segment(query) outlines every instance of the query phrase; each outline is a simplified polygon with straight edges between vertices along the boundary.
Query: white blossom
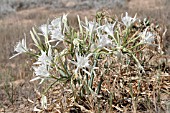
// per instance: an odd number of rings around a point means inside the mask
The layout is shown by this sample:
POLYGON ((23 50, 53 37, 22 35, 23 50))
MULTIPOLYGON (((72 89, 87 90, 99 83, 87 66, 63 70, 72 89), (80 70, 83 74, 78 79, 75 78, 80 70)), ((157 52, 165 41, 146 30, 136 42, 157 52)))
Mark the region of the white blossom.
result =
POLYGON ((35 72, 35 75, 43 78, 44 77, 49 77, 50 75, 50 74, 47 69, 47 66, 42 64, 42 65, 37 66, 39 67, 34 66, 33 68, 35 72))
POLYGON ((88 26, 87 30, 91 33, 93 32, 94 29, 95 31, 96 27, 96 22, 90 22, 92 21, 88 22, 88 26))
POLYGON ((87 55, 86 57, 84 56, 77 55, 79 54, 77 52, 76 55, 77 62, 69 61, 72 63, 76 65, 77 67, 77 69, 88 67, 90 66, 89 62, 89 58, 92 54, 87 55))
POLYGON ((134 18, 128 16, 128 15, 127 11, 125 17, 122 18, 122 21, 124 25, 128 28, 138 19, 136 19, 136 15, 135 14, 134 18))
POLYGON ((51 30, 51 41, 63 41, 64 39, 64 35, 63 35, 61 30, 57 28, 53 30, 51 30))
POLYGON ((51 63, 53 58, 52 55, 52 51, 51 47, 49 47, 48 51, 48 55, 46 51, 41 50, 41 56, 39 56, 38 61, 33 64, 37 64, 50 65, 51 63))
POLYGON ((51 27, 53 28, 57 28, 61 30, 61 23, 62 25, 61 21, 61 17, 60 17, 58 18, 57 18, 51 21, 51 27))
POLYGON ((114 24, 111 24, 107 22, 106 24, 102 26, 102 29, 109 35, 113 37, 114 37, 113 35, 113 31, 115 30, 113 30, 116 23, 115 21, 114 24))
POLYGON ((145 42, 149 44, 152 44, 150 43, 154 42, 155 38, 154 40, 154 35, 150 32, 146 32, 145 38, 145 42))
POLYGON ((51 64, 53 59, 52 54, 52 52, 51 45, 48 50, 48 54, 46 51, 41 50, 41 54, 38 58, 38 61, 33 64, 37 65, 39 66, 33 66, 33 68, 35 72, 34 72, 37 77, 36 77, 31 80, 30 81, 30 82, 41 79, 41 82, 38 84, 41 84, 44 80, 46 78, 50 76, 50 75, 49 71, 50 67, 51 64))
POLYGON ((74 64, 76 64, 78 68, 89 67, 90 66, 89 63, 89 56, 90 58, 89 54, 87 57, 81 56, 80 56, 76 53, 77 62, 74 64))
POLYGON ((48 36, 48 35, 50 31, 49 26, 46 24, 44 24, 39 27, 39 28, 41 31, 43 36, 48 36))
POLYGON ((100 35, 99 37, 98 44, 97 42, 98 47, 102 47, 101 48, 109 45, 112 44, 112 40, 108 38, 108 35, 100 35))
POLYGON ((95 30, 96 32, 97 28, 98 23, 90 21, 89 21, 87 25, 81 25, 89 32, 90 36, 95 30))
POLYGON ((140 35, 142 39, 141 38, 141 43, 148 44, 152 44, 154 42, 155 38, 154 39, 154 34, 150 33, 152 32, 147 31, 148 28, 146 28, 143 32, 138 35, 140 35))
MULTIPOLYGON (((93 54, 90 54, 85 57, 86 56, 81 56, 76 53, 76 56, 77 62, 74 62, 70 60, 69 61, 78 67, 76 69, 75 71, 76 77, 78 73, 79 68, 80 69, 85 68, 87 67, 88 69, 90 66, 89 61, 89 57, 93 54)), ((88 72, 84 69, 83 70, 85 73, 89 74, 89 72, 88 72)))
POLYGON ((26 44, 26 38, 24 39, 21 40, 23 41, 19 41, 16 46, 15 45, 14 51, 18 53, 9 58, 11 59, 18 55, 22 53, 28 52, 28 50, 26 44))

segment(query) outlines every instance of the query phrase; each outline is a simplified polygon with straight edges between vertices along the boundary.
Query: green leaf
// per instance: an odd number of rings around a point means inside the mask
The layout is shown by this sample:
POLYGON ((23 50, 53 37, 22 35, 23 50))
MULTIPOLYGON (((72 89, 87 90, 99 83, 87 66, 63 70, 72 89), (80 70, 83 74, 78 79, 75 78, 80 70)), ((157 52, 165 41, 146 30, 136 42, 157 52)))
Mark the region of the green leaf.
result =
POLYGON ((60 73, 62 77, 67 77, 67 76, 64 72, 63 70, 59 69, 59 73, 60 73))
POLYGON ((83 30, 81 24, 80 18, 78 14, 77 16, 79 25, 81 35, 82 33, 83 35, 83 30))
POLYGON ((41 51, 42 49, 39 44, 34 35, 32 31, 30 31, 31 36, 35 44, 35 46, 37 46, 41 51))

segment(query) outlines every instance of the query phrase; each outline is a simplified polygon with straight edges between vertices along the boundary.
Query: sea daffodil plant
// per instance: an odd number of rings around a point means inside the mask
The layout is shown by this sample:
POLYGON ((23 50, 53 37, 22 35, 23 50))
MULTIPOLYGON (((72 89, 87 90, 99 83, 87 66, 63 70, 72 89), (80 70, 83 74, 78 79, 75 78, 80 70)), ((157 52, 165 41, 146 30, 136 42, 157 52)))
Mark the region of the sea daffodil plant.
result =
MULTIPOLYGON (((38 30, 34 28, 31 32, 31 36, 37 49, 33 53, 32 48, 27 48, 26 43, 26 39, 22 39, 17 45, 14 50, 18 53, 10 58, 12 58, 22 53, 29 53, 35 61, 32 66, 36 77, 30 81, 33 81, 41 79, 41 83, 48 79, 50 80, 54 79, 55 81, 50 81, 56 83, 62 83, 63 81, 70 84, 70 88, 76 101, 77 95, 81 97, 84 95, 91 95, 98 96, 105 85, 101 85, 104 81, 106 76, 114 70, 115 70, 115 76, 120 76, 124 74, 124 72, 128 73, 129 70, 133 68, 136 73, 140 75, 145 75, 145 70, 144 65, 143 58, 146 54, 142 51, 149 46, 146 45, 151 45, 158 44, 156 36, 156 32, 149 25, 145 30, 142 26, 145 20, 143 21, 137 21, 136 15, 132 18, 126 13, 124 17, 121 18, 121 22, 114 18, 110 22, 107 17, 103 17, 103 19, 97 19, 92 21, 88 21, 85 17, 86 22, 82 22, 78 15, 79 28, 78 30, 69 25, 67 15, 64 15, 51 21, 51 23, 41 25, 38 30)), ((47 110, 47 100, 45 96, 43 96, 42 106, 47 110)), ((156 51, 156 48, 161 46, 154 46, 156 51)), ((113 80, 117 80, 116 78, 113 80)), ((159 54, 158 52, 155 53, 159 54)))

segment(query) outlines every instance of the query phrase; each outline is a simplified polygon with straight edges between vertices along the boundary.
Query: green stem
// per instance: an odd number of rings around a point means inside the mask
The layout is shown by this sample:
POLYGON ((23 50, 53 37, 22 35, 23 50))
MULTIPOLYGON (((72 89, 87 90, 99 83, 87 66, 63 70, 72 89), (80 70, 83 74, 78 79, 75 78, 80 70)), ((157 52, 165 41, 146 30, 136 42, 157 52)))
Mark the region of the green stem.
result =
MULTIPOLYGON (((94 77, 94 75, 93 70, 95 69, 92 69, 91 74, 90 82, 89 83, 89 87, 92 88, 94 77)), ((97 61, 96 59, 94 62, 93 68, 96 66, 97 62, 97 61)), ((98 55, 95 55, 95 57, 97 60, 98 55)))
POLYGON ((143 44, 142 43, 138 43, 138 44, 130 48, 130 50, 139 46, 143 44))
POLYGON ((130 40, 122 46, 124 46, 124 47, 128 45, 129 43, 133 42, 139 38, 139 36, 135 38, 130 40))
POLYGON ((58 82, 58 78, 56 81, 51 84, 49 85, 51 86, 48 86, 48 89, 47 87, 43 93, 45 95, 48 91, 54 84, 58 82))
POLYGON ((129 30, 131 29, 127 28, 126 29, 126 35, 124 39, 124 43, 126 43, 129 33, 129 30))
POLYGON ((65 73, 69 76, 69 74, 66 67, 63 63, 58 52, 58 51, 57 49, 57 53, 59 61, 64 69, 65 73))
POLYGON ((103 75, 100 77, 100 81, 98 85, 96 93, 99 94, 101 90, 101 85, 104 80, 103 79, 103 75))
POLYGON ((112 111, 112 106, 113 94, 110 92, 109 105, 110 111, 112 111))

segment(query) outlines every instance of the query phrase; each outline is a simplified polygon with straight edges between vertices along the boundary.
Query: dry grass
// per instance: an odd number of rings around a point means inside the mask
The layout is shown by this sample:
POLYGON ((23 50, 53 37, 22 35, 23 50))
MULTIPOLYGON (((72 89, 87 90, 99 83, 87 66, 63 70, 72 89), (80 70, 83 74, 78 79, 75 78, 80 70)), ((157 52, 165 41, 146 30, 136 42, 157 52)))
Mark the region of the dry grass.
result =
MULTIPOLYGON (((1 32, 0 39, 0 54, 1 52, 0 59, 0 87, 2 91, 0 93, 0 112, 24 112, 26 111, 31 112, 34 105, 30 103, 27 99, 30 98, 35 101, 37 100, 38 105, 39 100, 38 94, 36 95, 35 86, 40 92, 43 88, 37 85, 37 83, 29 83, 29 81, 32 77, 32 73, 30 67, 31 64, 25 63, 25 59, 29 59, 25 56, 19 57, 9 61, 9 57, 13 55, 13 47, 18 40, 24 37, 25 32, 29 43, 31 41, 29 33, 30 29, 34 26, 38 26, 43 23, 46 23, 47 18, 53 18, 58 16, 63 14, 61 13, 71 12, 69 17, 70 19, 70 23, 76 26, 77 22, 75 20, 77 14, 84 16, 95 15, 95 10, 85 11, 73 11, 57 10, 53 11, 46 8, 37 8, 35 9, 21 11, 6 17, 0 20, 0 34, 1 32)), ((145 77, 140 81, 143 86, 144 84, 146 89, 142 89, 143 91, 148 92, 147 95, 151 95, 155 102, 150 100, 142 100, 143 103, 138 103, 137 109, 142 113, 141 109, 147 109, 146 113, 147 112, 153 112, 157 109, 158 112, 160 112, 164 109, 170 109, 170 102, 168 100, 170 99, 170 95, 165 94, 159 95, 167 88, 170 93, 170 88, 169 77, 165 77, 165 73, 153 72, 152 71, 152 75, 156 75, 160 74, 159 79, 153 78, 155 77, 149 75, 145 77), (163 100, 161 104, 157 105, 156 101, 159 101, 160 99, 163 100), (165 104, 169 105, 165 108, 165 104), (157 108, 155 106, 160 106, 157 108), (163 108, 159 110, 158 108, 163 108)), ((167 1, 167 6, 161 5, 164 7, 160 7, 160 2, 154 2, 153 6, 148 5, 148 3, 142 2, 148 7, 143 8, 143 5, 137 5, 139 1, 136 3, 132 0, 129 5, 129 9, 126 9, 132 15, 136 13, 140 14, 141 18, 145 17, 154 18, 154 22, 159 22, 167 26, 168 30, 167 34, 164 40, 166 54, 170 54, 170 49, 168 46, 170 39, 170 16, 169 18, 170 10, 168 6, 169 2, 167 1)), ((63 97, 63 99, 59 100, 61 105, 63 101, 68 104, 63 104, 63 110, 67 107, 72 109, 72 112, 79 112, 85 110, 89 107, 84 108, 84 106, 79 106, 87 103, 83 102, 79 105, 69 106, 70 99, 69 101, 69 92, 64 94, 64 91, 67 92, 67 85, 65 89, 61 89, 62 94, 57 92, 57 88, 62 86, 64 84, 59 84, 50 90, 54 93, 49 94, 50 98, 49 102, 51 105, 48 112, 53 111, 57 111, 57 104, 52 104, 54 100, 58 97, 63 97)), ((108 89, 113 90, 119 95, 123 89, 120 87, 114 87, 116 86, 120 86, 121 82, 125 89, 129 87, 124 83, 129 81, 128 76, 121 75, 118 79, 117 83, 111 83, 107 84, 107 82, 103 83, 103 87, 108 87, 108 89)), ((135 106, 134 104, 128 105, 125 101, 123 102, 119 99, 112 102, 117 106, 112 106, 115 112, 122 112, 120 107, 122 103, 126 106, 122 109, 127 109, 128 113, 128 106, 135 106)), ((133 94, 139 97, 132 101, 137 104, 137 99, 140 99, 143 95, 139 95, 138 89, 138 80, 133 80, 130 85, 134 90, 133 94)), ((115 9, 107 11, 111 14, 116 14, 120 15, 120 12, 124 12, 125 9, 115 9)), ((102 88, 102 95, 109 98, 109 94, 102 88)), ((113 81, 116 78, 109 79, 109 77, 106 77, 106 81, 113 81)), ((167 71, 169 73, 169 67, 167 71)), ((103 101, 107 101, 104 98, 103 101)), ((123 93, 126 94, 126 92, 123 93)))

